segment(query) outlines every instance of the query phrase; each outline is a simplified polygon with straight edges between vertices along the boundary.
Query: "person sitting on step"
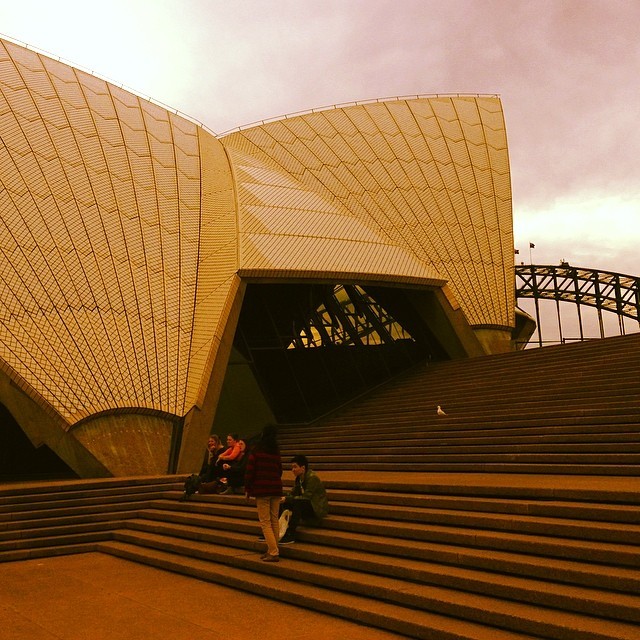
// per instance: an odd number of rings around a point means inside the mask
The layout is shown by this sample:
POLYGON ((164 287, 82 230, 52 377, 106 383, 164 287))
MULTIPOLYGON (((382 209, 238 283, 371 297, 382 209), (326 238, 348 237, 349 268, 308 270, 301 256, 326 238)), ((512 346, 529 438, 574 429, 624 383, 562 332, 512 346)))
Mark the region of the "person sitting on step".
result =
POLYGON ((208 439, 207 446, 201 468, 198 474, 191 474, 186 480, 184 486, 184 492, 180 500, 184 501, 199 490, 202 485, 207 483, 216 477, 216 469, 215 465, 218 456, 224 448, 219 437, 215 434, 211 434, 208 439))
MULTIPOLYGON (((205 484, 215 486, 211 483, 218 483, 219 479, 225 476, 226 472, 222 465, 228 464, 240 457, 241 451, 239 437, 237 433, 229 433, 226 438, 227 446, 219 451, 213 465, 210 465, 205 484)), ((199 493, 212 493, 211 487, 199 493)))
POLYGON ((244 440, 237 439, 236 444, 239 450, 239 454, 235 459, 217 464, 213 479, 200 485, 198 489, 198 493, 203 494, 209 494, 214 493, 218 494, 239 493, 243 493, 244 477, 247 459, 246 450, 246 444, 244 440))
POLYGON ((218 477, 220 477, 220 470, 223 464, 231 462, 240 456, 241 451, 240 440, 238 434, 232 433, 227 436, 227 448, 218 455, 216 463, 218 467, 218 477))
POLYGON ((306 455, 298 454, 291 459, 291 470, 295 478, 295 483, 291 490, 283 499, 280 506, 280 515, 286 508, 291 511, 288 528, 279 544, 289 544, 295 542, 295 533, 298 525, 302 521, 306 524, 319 525, 324 517, 328 516, 328 496, 323 483, 317 474, 309 468, 309 463, 306 455))
POLYGON ((244 493, 243 489, 244 485, 244 478, 248 456, 246 452, 246 444, 244 440, 238 440, 240 448, 240 454, 236 459, 222 465, 222 469, 221 473, 223 477, 220 478, 220 494, 237 493, 244 493))
POLYGON ((211 434, 208 439, 207 448, 199 475, 201 479, 201 482, 207 482, 213 479, 215 472, 215 465, 218 457, 225 448, 222 444, 219 436, 215 434, 211 434))

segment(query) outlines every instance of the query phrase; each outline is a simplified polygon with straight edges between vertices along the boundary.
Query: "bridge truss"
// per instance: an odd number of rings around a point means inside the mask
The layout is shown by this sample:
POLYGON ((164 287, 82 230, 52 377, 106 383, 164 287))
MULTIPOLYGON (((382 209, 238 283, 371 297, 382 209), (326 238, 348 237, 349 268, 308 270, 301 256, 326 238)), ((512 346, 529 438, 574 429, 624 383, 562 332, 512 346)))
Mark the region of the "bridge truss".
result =
POLYGON ((582 306, 596 308, 600 333, 600 337, 604 337, 603 311, 616 314, 621 335, 626 332, 624 318, 628 318, 640 324, 640 277, 611 272, 571 266, 563 261, 559 266, 525 264, 515 265, 516 287, 516 299, 533 298, 535 303, 535 318, 538 328, 538 343, 542 346, 542 339, 539 300, 555 300, 560 341, 565 342, 560 311, 560 303, 573 303, 576 307, 581 341, 585 339, 582 306))

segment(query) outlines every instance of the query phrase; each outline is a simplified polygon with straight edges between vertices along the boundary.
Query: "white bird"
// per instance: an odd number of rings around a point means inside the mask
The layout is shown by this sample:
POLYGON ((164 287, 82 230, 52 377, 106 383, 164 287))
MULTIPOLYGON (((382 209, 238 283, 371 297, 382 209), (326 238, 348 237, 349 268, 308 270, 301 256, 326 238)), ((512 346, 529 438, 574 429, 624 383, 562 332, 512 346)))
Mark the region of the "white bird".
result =
POLYGON ((445 416, 447 415, 440 405, 437 406, 437 410, 436 412, 438 416, 445 416))

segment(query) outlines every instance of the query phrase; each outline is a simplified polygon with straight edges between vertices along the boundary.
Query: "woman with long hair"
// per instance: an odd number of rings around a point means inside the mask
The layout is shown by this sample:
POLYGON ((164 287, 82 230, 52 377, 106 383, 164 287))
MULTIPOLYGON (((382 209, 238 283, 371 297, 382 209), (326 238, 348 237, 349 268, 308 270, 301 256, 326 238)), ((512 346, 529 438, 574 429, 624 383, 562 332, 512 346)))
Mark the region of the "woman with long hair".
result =
POLYGON ((245 493, 247 498, 255 497, 259 521, 268 550, 260 557, 265 562, 279 562, 278 538, 279 528, 279 506, 283 494, 282 479, 282 463, 277 438, 277 428, 273 425, 268 425, 264 428, 259 440, 253 448, 248 458, 245 476, 245 493))
POLYGON ((201 468, 200 473, 201 481, 206 482, 210 480, 213 476, 213 470, 218 456, 224 448, 218 435, 212 434, 208 437, 207 448, 201 468))

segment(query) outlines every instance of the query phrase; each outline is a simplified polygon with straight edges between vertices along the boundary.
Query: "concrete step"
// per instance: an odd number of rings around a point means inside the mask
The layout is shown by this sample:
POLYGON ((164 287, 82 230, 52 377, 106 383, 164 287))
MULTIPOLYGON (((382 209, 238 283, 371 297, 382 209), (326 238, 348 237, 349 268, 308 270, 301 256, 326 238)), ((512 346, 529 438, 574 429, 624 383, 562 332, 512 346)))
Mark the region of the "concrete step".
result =
POLYGON ((488 429, 493 425, 504 427, 506 423, 514 423, 514 426, 538 426, 546 421, 556 425, 639 424, 639 416, 635 400, 628 409, 620 410, 605 405, 601 408, 586 409, 582 407, 578 408, 563 408, 547 412, 542 406, 522 412, 517 406, 510 412, 496 412, 492 407, 465 413, 455 413, 451 406, 443 401, 435 400, 427 406, 412 413, 399 411, 387 411, 387 407, 374 412, 369 416, 362 416, 356 413, 352 414, 347 418, 332 420, 330 424, 334 427, 342 427, 357 428, 361 426, 367 427, 377 424, 433 425, 463 428, 470 424, 476 427, 480 424, 488 429), (446 417, 438 417, 435 412, 438 403, 447 411, 446 417))
MULTIPOLYGON (((377 398, 384 398, 392 404, 398 404, 398 392, 412 401, 410 406, 419 406, 428 404, 436 398, 456 398, 463 406, 477 403, 486 404, 491 403, 500 406, 517 398, 522 402, 535 405, 546 402, 552 405, 560 398, 565 398, 572 404, 578 404, 587 400, 602 403, 609 401, 613 404, 618 400, 637 397, 640 392, 637 381, 622 381, 618 378, 603 380, 601 374, 594 375, 592 380, 582 379, 571 384, 556 385, 551 388, 547 385, 542 385, 538 388, 527 388, 526 397, 522 396, 522 380, 519 376, 514 382, 506 383, 498 378, 483 380, 480 384, 477 380, 470 379, 468 386, 460 385, 456 379, 455 385, 449 380, 445 379, 436 384, 421 379, 413 381, 408 380, 401 388, 392 389, 376 394, 377 398)), ((367 411, 369 399, 364 398, 354 406, 353 411, 367 411)), ((628 374, 635 375, 636 369, 628 374)))
MULTIPOLYGON (((574 475, 597 476, 621 476, 638 477, 640 470, 637 463, 629 464, 616 463, 612 464, 567 464, 561 460, 555 463, 544 462, 532 463, 526 463, 521 460, 485 462, 468 462, 464 463, 453 460, 439 462, 409 464, 411 471, 417 471, 427 473, 456 473, 483 474, 500 473, 534 475, 574 475)), ((325 471, 351 471, 356 470, 366 472, 395 472, 403 467, 396 461, 392 463, 386 462, 338 462, 326 463, 318 459, 314 459, 314 469, 325 471)))
POLYGON ((67 555, 81 553, 86 553, 96 551, 96 541, 90 542, 75 542, 72 544, 63 544, 59 545, 54 544, 38 547, 17 548, 0 551, 0 564, 4 562, 14 562, 32 559, 67 555))
POLYGON ((54 493, 69 492, 69 496, 74 492, 80 492, 95 491, 109 493, 112 489, 119 490, 124 489, 128 493, 137 489, 148 491, 153 487, 158 490, 170 488, 176 484, 176 475, 166 475, 164 476, 143 476, 72 480, 62 480, 22 482, 14 482, 6 484, 0 484, 0 500, 4 496, 11 496, 13 500, 18 496, 25 496, 44 495, 54 493))
POLYGON ((24 541, 34 538, 68 535, 93 531, 108 531, 123 526, 124 520, 137 514, 126 513, 126 517, 118 519, 118 515, 123 516, 122 512, 118 513, 100 513, 88 518, 83 517, 79 518, 69 517, 49 520, 19 521, 11 524, 15 526, 0 529, 0 542, 18 539, 24 541))
POLYGON ((69 553, 73 552, 73 548, 79 545, 84 545, 98 541, 107 540, 112 537, 111 526, 102 531, 100 526, 93 529, 88 529, 83 532, 79 532, 74 529, 72 533, 67 530, 56 535, 47 530, 47 535, 43 535, 24 537, 15 537, 5 540, 0 540, 0 558, 5 552, 22 550, 29 551, 39 548, 46 550, 53 548, 59 548, 67 547, 69 553))
MULTIPOLYGON (((552 371, 557 365, 550 363, 540 368, 539 375, 531 375, 532 371, 523 363, 514 362, 502 371, 490 369, 481 372, 475 368, 473 360, 459 360, 454 363, 438 363, 429 368, 417 367, 404 372, 377 389, 377 396, 392 398, 398 390, 417 399, 422 398, 433 390, 439 394, 460 390, 464 391, 463 398, 469 394, 479 396, 485 391, 496 396, 496 383, 503 384, 507 397, 518 391, 518 383, 526 382, 533 397, 543 397, 546 388, 548 399, 554 399, 550 389, 558 389, 579 397, 584 396, 585 390, 596 384, 607 394, 620 394, 637 393, 637 381, 632 377, 637 368, 637 363, 630 359, 628 366, 615 368, 615 376, 611 375, 612 370, 609 364, 596 364, 586 361, 578 362, 569 375, 552 371), (517 368, 518 376, 514 377, 513 372, 517 368)), ((366 396, 363 395, 361 404, 367 404, 366 396)))
MULTIPOLYGON (((515 553, 524 553, 551 558, 561 558, 619 566, 640 567, 640 559, 637 546, 624 544, 555 537, 538 534, 517 533, 512 531, 505 532, 445 525, 389 521, 385 522, 375 521, 376 533, 411 540, 419 540, 452 544, 468 547, 508 551, 515 553)), ((373 529, 372 522, 365 519, 343 515, 331 517, 331 529, 338 529, 345 532, 371 533, 373 529)))
MULTIPOLYGON (((332 517, 326 521, 328 527, 336 526, 343 520, 338 516, 344 516, 349 522, 354 518, 359 518, 370 528, 375 521, 409 522, 415 524, 425 523, 432 525, 478 529, 490 531, 509 532, 564 538, 570 538, 581 532, 580 539, 633 545, 638 544, 639 525, 616 522, 602 522, 556 517, 546 517, 517 514, 510 514, 412 507, 395 505, 378 505, 358 503, 340 502, 332 500, 332 517)), ((252 509, 247 509, 244 504, 232 503, 229 497, 229 504, 225 505, 206 503, 190 502, 188 506, 183 506, 179 513, 190 513, 205 514, 209 516, 252 519, 252 509)), ((140 514, 158 513, 164 510, 175 512, 170 502, 158 502, 154 509, 142 510, 140 514)))
MULTIPOLYGON (((339 503, 332 503, 331 516, 326 519, 322 530, 384 535, 411 540, 454 543, 468 547, 478 547, 522 553, 534 553, 541 556, 600 562, 612 566, 640 567, 640 548, 638 544, 639 526, 622 523, 590 522, 557 518, 518 517, 504 514, 489 514, 472 512, 419 509, 386 506, 339 503)), ((174 509, 170 501, 159 501, 154 509, 142 511, 141 516, 160 520, 171 517, 177 512, 181 514, 197 514, 212 518, 212 524, 223 529, 233 528, 241 522, 245 532, 255 516, 254 510, 230 496, 227 504, 194 501, 181 505, 179 510, 174 509)))
MULTIPOLYGON (((339 424, 331 422, 326 423, 327 429, 314 429, 307 425, 303 425, 296 430, 296 434, 312 438, 314 433, 320 434, 361 433, 366 437, 367 432, 375 432, 394 431, 410 435, 413 431, 417 432, 423 430, 435 432, 460 431, 468 430, 474 432, 484 431, 489 435, 495 430, 522 429, 537 429, 544 424, 549 424, 551 433, 558 429, 578 429, 595 430, 599 428, 604 430, 638 428, 640 424, 637 413, 617 416, 590 416, 582 418, 574 414, 569 417, 548 416, 526 417, 520 416, 514 417, 474 419, 466 417, 447 416, 437 419, 434 407, 430 414, 411 419, 400 414, 396 418, 380 415, 374 420, 356 420, 339 424)), ((288 436, 287 431, 283 430, 283 444, 288 436)))
MULTIPOLYGON (((416 556, 405 558, 390 544, 386 545, 393 553, 384 553, 379 545, 372 549, 365 544, 358 548, 348 548, 299 542, 282 552, 287 557, 351 569, 370 574, 383 575, 421 583, 436 585, 484 595, 587 614, 604 610, 609 611, 609 617, 630 622, 640 622, 640 596, 612 592, 604 589, 585 588, 559 583, 551 562, 547 567, 546 579, 534 579, 500 573, 498 568, 492 567, 491 571, 463 568, 424 560, 416 561, 416 556)), ((242 548, 255 549, 255 540, 246 541, 246 536, 240 536, 236 539, 222 538, 220 532, 212 532, 205 521, 199 526, 179 525, 138 520, 127 522, 127 527, 136 530, 216 544, 225 543, 242 548)))
POLYGON ((251 562, 254 582, 258 573, 276 574, 280 579, 286 578, 292 582, 310 584, 315 587, 367 598, 374 603, 385 602, 405 609, 405 617, 414 620, 417 612, 456 617, 467 622, 484 625, 508 627, 515 632, 559 639, 595 638, 606 639, 637 638, 637 625, 563 611, 559 609, 533 605, 419 582, 416 574, 409 580, 352 570, 341 566, 320 564, 294 558, 287 547, 281 550, 281 562, 276 566, 263 563, 256 565, 255 555, 249 559, 245 553, 230 553, 206 542, 179 539, 149 532, 119 531, 115 533, 117 541, 142 546, 164 552, 168 550, 180 555, 209 560, 214 566, 225 565, 235 568, 243 568, 251 562))
MULTIPOLYGON (((342 446, 341 435, 346 435, 352 443, 360 436, 363 447, 371 448, 371 440, 378 433, 386 446, 392 433, 399 440, 415 440, 415 433, 427 438, 460 437, 466 429, 475 436, 497 434, 508 436, 507 429, 539 429, 543 425, 551 426, 546 433, 551 436, 559 429, 585 428, 589 433, 627 431, 628 438, 617 438, 616 442, 628 444, 623 451, 605 446, 598 451, 624 457, 639 444, 640 424, 640 380, 639 369, 640 339, 636 336, 625 336, 618 340, 603 340, 596 344, 563 346, 559 349, 543 349, 465 360, 433 363, 429 366, 419 366, 312 425, 300 425, 281 429, 281 443, 286 453, 294 449, 313 452, 314 458, 320 454, 313 441, 327 443, 332 436, 342 446), (445 418, 437 418, 434 411, 437 404, 442 404, 449 415, 445 418)), ((491 470, 494 464, 521 464, 524 473, 554 472, 554 459, 544 461, 519 457, 512 460, 503 458, 486 460, 491 466, 479 467, 468 459, 431 461, 435 465, 427 468, 440 470, 450 463, 455 470, 491 470)), ((570 473, 637 474, 636 461, 621 457, 617 461, 610 459, 597 460, 575 459, 565 461, 574 467, 570 473)), ((326 460, 323 469, 348 468, 337 460, 326 460)), ((556 452, 572 454, 589 449, 582 446, 575 449, 560 447, 556 452)), ((494 444, 513 445, 514 452, 532 450, 519 448, 521 442, 503 441, 494 444)), ((357 466, 361 460, 354 460, 355 468, 384 470, 389 467, 357 466)), ((585 442, 607 442, 602 437, 585 442)), ((360 452, 352 450, 355 459, 360 457, 360 452)), ((580 439, 574 438, 569 442, 578 444, 580 439)))
MULTIPOLYGON (((540 476, 535 475, 498 473, 494 474, 458 474, 453 472, 430 474, 405 470, 381 474, 374 472, 328 472, 323 475, 324 485, 331 491, 336 490, 371 492, 389 492, 392 496, 399 493, 414 495, 461 496, 477 498, 531 500, 541 504, 549 501, 562 500, 585 504, 640 505, 640 476, 618 478, 606 476, 577 477, 564 473, 540 476)), ((227 496, 205 496, 209 499, 223 499, 227 496)), ((289 487, 292 481, 290 477, 285 476, 284 481, 289 487)))
POLYGON ((631 476, 640 475, 640 374, 640 336, 588 344, 507 354, 419 366, 313 425, 292 425, 281 429, 281 446, 285 457, 300 451, 307 453, 318 471, 349 470, 388 472, 405 468, 423 472, 553 474, 631 476), (443 404, 449 415, 439 419, 434 412, 436 404, 443 404), (545 440, 515 438, 535 435, 544 436, 545 440), (571 439, 557 436, 572 433, 571 439))
MULTIPOLYGON (((344 521, 332 517, 323 528, 301 528, 298 533, 299 542, 315 545, 319 549, 346 549, 370 553, 380 557, 393 556, 421 562, 436 563, 442 567, 443 581, 448 570, 443 567, 455 566, 477 569, 494 574, 513 575, 540 580, 552 579, 556 583, 634 594, 640 594, 640 575, 635 567, 617 566, 613 557, 611 563, 596 565, 579 560, 568 560, 505 550, 502 537, 497 549, 469 545, 446 543, 446 529, 433 528, 439 535, 429 538, 424 529, 416 528, 411 537, 405 537, 388 535, 388 529, 378 527, 375 521, 360 521, 357 530, 344 521)), ((241 537, 239 542, 236 533, 250 536, 253 545, 259 530, 254 519, 234 518, 196 513, 151 510, 141 514, 142 517, 126 521, 126 527, 154 532, 165 531, 177 537, 189 537, 190 531, 195 530, 198 539, 248 548, 241 537)))
MULTIPOLYGON (((541 444, 546 443, 598 442, 610 443, 633 441, 640 436, 640 424, 623 425, 587 425, 556 427, 510 427, 488 431, 484 429, 467 430, 441 429, 422 429, 418 427, 408 432, 403 427, 393 431, 386 427, 371 427, 366 434, 376 441, 370 445, 387 446, 394 446, 399 442, 403 445, 414 445, 436 443, 500 444, 521 443, 541 444)), ((338 435, 340 446, 364 446, 362 433, 335 429, 331 432, 327 429, 313 434, 313 441, 317 446, 336 445, 338 435)), ((281 448, 296 448, 301 445, 308 446, 310 438, 304 433, 284 433, 280 438, 281 448)))
POLYGON ((402 522, 440 524, 448 526, 539 535, 616 543, 628 545, 640 545, 640 525, 634 524, 585 521, 566 517, 549 517, 518 514, 509 514, 475 511, 461 511, 457 509, 440 509, 429 507, 414 507, 403 505, 375 505, 331 500, 331 514, 402 522))
POLYGON ((466 495, 413 494, 387 491, 362 491, 331 488, 330 493, 331 501, 341 503, 346 505, 350 503, 421 507, 462 511, 478 511, 505 514, 515 514, 544 517, 559 517, 602 522, 621 522, 640 525, 640 506, 603 503, 551 500, 547 499, 534 501, 530 499, 478 497, 466 495))
POLYGON ((58 512, 62 513, 84 507, 90 509, 94 507, 105 508, 111 505, 119 508, 126 503, 133 507, 138 504, 144 504, 156 498, 167 489, 163 487, 161 491, 144 492, 140 491, 96 496, 87 494, 71 499, 62 494, 50 494, 45 502, 38 496, 28 502, 23 496, 18 502, 6 502, 0 505, 0 522, 5 515, 10 514, 14 515, 31 512, 39 513, 43 517, 49 517, 49 514, 58 512))
POLYGON ((545 387, 572 390, 579 394, 595 381, 602 384, 602 388, 614 392, 618 389, 630 390, 637 389, 637 381, 630 375, 638 368, 633 355, 629 356, 625 363, 614 364, 607 361, 596 361, 587 358, 573 360, 568 373, 558 361, 548 361, 533 367, 530 362, 531 353, 524 353, 510 359, 510 354, 504 354, 496 359, 489 358, 462 360, 435 363, 427 367, 419 365, 399 375, 380 389, 380 395, 390 394, 392 389, 401 388, 408 394, 414 393, 419 396, 419 392, 434 389, 440 393, 454 388, 460 388, 466 392, 475 393, 482 389, 495 390, 495 382, 502 382, 507 393, 517 390, 518 382, 526 382, 533 394, 541 394, 545 387), (455 378, 455 387, 451 383, 451 378, 455 378), (517 368, 518 377, 512 375, 517 368), (614 384, 615 379, 619 381, 619 385, 614 384), (612 370, 616 375, 612 376, 612 370))
POLYGON ((337 616, 411 637, 429 640, 525 640, 534 640, 534 636, 504 630, 419 610, 408 612, 407 608, 382 600, 373 600, 360 596, 348 594, 319 586, 281 577, 279 573, 284 562, 267 566, 268 573, 260 571, 266 567, 254 554, 245 558, 239 557, 232 567, 222 562, 226 554, 215 555, 211 561, 211 549, 201 549, 204 557, 186 557, 154 548, 143 548, 136 544, 113 541, 99 545, 100 551, 153 566, 247 591, 299 606, 337 616))
MULTIPOLYGON (((478 447, 471 453, 457 451, 452 448, 452 452, 440 451, 428 448, 424 452, 402 453, 397 457, 393 452, 377 454, 360 453, 357 459, 357 464, 362 469, 367 462, 378 463, 388 463, 397 469, 400 463, 413 469, 414 463, 446 463, 450 461, 454 463, 512 463, 517 462, 533 464, 561 464, 604 465, 608 464, 635 465, 640 473, 640 454, 633 451, 623 451, 616 453, 598 453, 597 451, 564 453, 560 451, 538 452, 521 452, 514 448, 506 447, 503 452, 490 452, 478 447)), ((323 454, 321 459, 313 458, 323 463, 342 463, 349 462, 353 464, 353 457, 347 452, 339 454, 323 454)))
MULTIPOLYGON (((433 562, 446 567, 459 567, 541 580, 552 580, 556 583, 599 589, 636 595, 640 594, 640 575, 636 567, 625 567, 534 555, 524 552, 459 545, 445 541, 422 540, 348 531, 316 529, 301 530, 301 541, 322 544, 359 551, 365 550, 425 562, 433 562)), ((442 569, 443 576, 449 569, 442 569)))
MULTIPOLYGON (((613 443, 596 442, 552 443, 509 443, 497 444, 493 443, 439 442, 428 441, 418 442, 410 442, 399 440, 381 447, 377 446, 368 447, 363 443, 340 443, 335 446, 314 448, 305 447, 305 454, 310 457, 322 456, 323 460, 341 459, 347 456, 355 456, 359 459, 395 457, 407 462, 424 461, 426 456, 433 455, 468 454, 477 454, 489 457, 492 454, 561 454, 566 453, 570 455, 599 454, 640 454, 640 434, 638 441, 626 440, 613 443)), ((294 455, 300 447, 290 445, 281 448, 282 455, 294 455)), ((615 460, 624 460, 619 457, 615 460)))
POLYGON ((142 501, 129 501, 125 498, 120 502, 111 502, 103 505, 95 501, 87 505, 79 504, 76 506, 71 505, 61 508, 29 508, 29 505, 21 505, 23 508, 17 511, 10 511, 0 514, 0 527, 6 522, 11 522, 17 519, 28 520, 59 518, 70 516, 97 514, 102 514, 111 509, 115 512, 132 511, 149 506, 158 496, 142 501))
POLYGON ((20 490, 10 491, 11 485, 0 485, 0 513, 8 505, 12 508, 18 509, 20 504, 60 502, 66 502, 72 504, 80 500, 89 499, 107 500, 112 496, 115 502, 125 496, 129 496, 131 500, 140 499, 145 499, 150 496, 156 496, 162 492, 181 488, 181 484, 173 474, 171 482, 155 483, 138 485, 134 484, 120 485, 115 487, 109 486, 102 487, 88 486, 82 489, 77 488, 77 481, 73 481, 76 488, 71 489, 60 486, 55 488, 47 486, 47 491, 43 492, 40 487, 27 493, 20 490))
POLYGON ((540 367, 540 376, 532 376, 532 371, 527 366, 517 362, 512 363, 501 372, 492 368, 479 372, 473 360, 459 360, 454 363, 439 363, 427 368, 416 367, 405 372, 378 389, 376 395, 393 397, 400 388, 402 393, 420 398, 432 390, 442 393, 460 388, 465 391, 464 396, 468 394, 480 396, 483 390, 497 396, 496 382, 502 383, 508 396, 517 391, 519 382, 527 382, 533 397, 543 397, 546 387, 548 399, 553 400, 553 394, 549 393, 549 389, 562 389, 581 397, 594 381, 604 390, 614 395, 621 393, 637 392, 638 383, 631 375, 638 365, 632 359, 625 369, 615 368, 616 376, 611 375, 612 368, 607 364, 594 364, 585 360, 578 363, 569 375, 548 370, 555 368, 553 364, 540 367), (513 377, 513 371, 517 366, 519 376, 513 377), (455 377, 455 386, 451 383, 455 377))

